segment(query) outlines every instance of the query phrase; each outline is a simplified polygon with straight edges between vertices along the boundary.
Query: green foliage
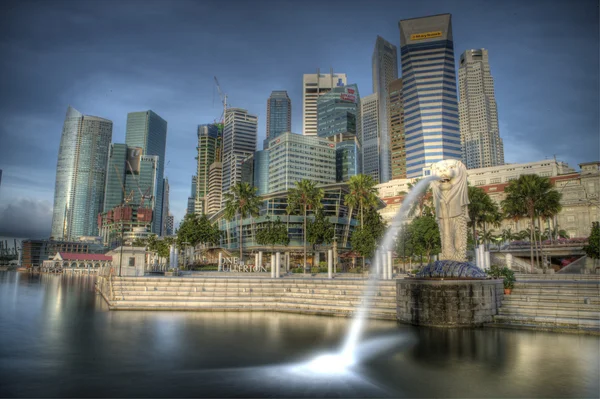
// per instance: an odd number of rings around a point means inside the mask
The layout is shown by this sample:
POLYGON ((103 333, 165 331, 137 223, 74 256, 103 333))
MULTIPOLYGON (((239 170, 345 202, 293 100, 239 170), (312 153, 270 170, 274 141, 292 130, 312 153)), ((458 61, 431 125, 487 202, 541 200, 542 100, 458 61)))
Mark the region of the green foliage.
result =
POLYGON ((212 225, 206 215, 186 214, 184 220, 180 225, 177 235, 177 244, 179 248, 183 248, 186 245, 190 245, 194 247, 198 244, 209 244, 216 245, 220 242, 221 233, 216 224, 212 225))
POLYGON ((386 228, 386 224, 379 213, 375 208, 369 208, 364 216, 364 227, 359 227, 352 232, 351 242, 352 248, 364 258, 368 258, 372 257, 377 247, 378 241, 383 237, 386 228))
POLYGON ((147 243, 147 239, 145 239, 137 238, 133 240, 132 245, 132 246, 137 247, 146 247, 147 243))
POLYGON ((361 226, 363 226, 365 209, 375 207, 377 204, 377 190, 375 187, 377 183, 370 175, 358 174, 360 175, 351 176, 348 182, 348 187, 349 193, 345 195, 344 200, 345 205, 349 207, 349 215, 351 216, 353 209, 358 209, 360 216, 361 226))
POLYGON ((335 232, 333 224, 329 220, 329 218, 325 217, 322 209, 317 209, 315 213, 314 219, 307 221, 307 241, 313 245, 329 244, 333 242, 335 232))
POLYGON ((297 268, 292 268, 291 271, 293 273, 303 273, 304 271, 305 270, 301 267, 295 267, 297 268))
POLYGON ((491 277, 495 279, 503 278, 503 284, 505 289, 512 289, 516 280, 515 276, 513 271, 507 267, 500 267, 497 265, 492 265, 489 272, 487 274, 491 277))
POLYGON ((285 224, 278 217, 276 221, 272 221, 268 219, 267 223, 263 223, 261 229, 257 231, 256 236, 256 240, 258 244, 263 245, 267 245, 273 247, 276 245, 288 246, 290 240, 288 234, 287 228, 285 224))
POLYGON ((441 241, 438 226, 433 215, 428 215, 415 218, 408 227, 410 238, 410 243, 415 255, 424 255, 428 257, 433 254, 441 253, 441 241))
POLYGON ((478 226, 483 228, 483 237, 478 237, 478 239, 482 239, 486 243, 492 240, 494 237, 490 234, 486 234, 486 227, 489 223, 494 226, 499 226, 502 219, 502 215, 497 204, 492 200, 481 187, 468 186, 468 194, 470 203, 468 207, 470 220, 469 225, 473 231, 473 235, 476 236, 475 228, 478 226))
MULTIPOLYGON (((434 208, 432 198, 432 190, 429 185, 426 190, 418 196, 417 200, 411 205, 411 208, 408 212, 408 217, 412 217, 429 216, 434 215, 434 208)), ((416 179, 414 183, 408 183, 408 187, 411 191, 417 185, 421 179, 416 179)))
POLYGON ((240 261, 243 260, 243 243, 242 220, 248 216, 253 216, 255 217, 259 215, 259 207, 261 203, 260 197, 256 194, 257 188, 247 183, 238 183, 231 187, 231 192, 224 194, 225 204, 224 218, 230 221, 234 219, 237 215, 239 218, 239 228, 238 237, 239 241, 240 261))
POLYGON ((148 250, 152 252, 156 252, 159 257, 164 258, 169 258, 170 250, 170 246, 172 242, 169 238, 161 239, 163 240, 158 239, 156 235, 152 233, 146 241, 148 250))
POLYGON ((590 235, 588 239, 588 244, 583 248, 587 256, 593 259, 600 259, 600 222, 593 222, 591 231, 590 235))

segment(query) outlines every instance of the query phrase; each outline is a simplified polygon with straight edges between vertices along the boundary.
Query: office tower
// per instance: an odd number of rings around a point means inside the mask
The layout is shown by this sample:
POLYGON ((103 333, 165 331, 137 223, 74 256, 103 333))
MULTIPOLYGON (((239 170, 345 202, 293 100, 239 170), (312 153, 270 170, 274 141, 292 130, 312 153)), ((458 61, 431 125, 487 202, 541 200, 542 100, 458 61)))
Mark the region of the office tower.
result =
POLYGON ((127 144, 114 143, 110 145, 107 170, 107 175, 105 189, 104 205, 102 211, 106 212, 123 203, 126 177, 127 144))
POLYGON ((335 146, 336 150, 336 182, 344 182, 349 181, 350 177, 361 173, 361 157, 360 146, 356 137, 353 139, 345 140, 341 142, 337 142, 335 146))
POLYGON ((402 79, 398 79, 391 82, 388 87, 389 95, 389 113, 390 127, 391 149, 392 172, 391 179, 402 179, 406 178, 406 153, 404 131, 404 112, 402 92, 402 79))
POLYGON ((73 240, 81 236, 98 236, 97 215, 102 211, 103 207, 106 173, 110 143, 112 138, 112 121, 97 117, 84 115, 69 106, 67 110, 62 133, 58 156, 54 200, 51 238, 62 240, 73 240))
POLYGON ((257 128, 258 120, 257 116, 248 114, 248 111, 240 108, 229 108, 225 114, 225 120, 223 134, 223 149, 222 162, 223 166, 222 181, 222 194, 228 193, 232 186, 241 181, 241 165, 243 160, 254 153, 256 148, 257 136, 257 128))
POLYGON ((256 151, 254 155, 254 179, 253 184, 257 189, 257 195, 263 195, 269 193, 269 151, 264 150, 262 151, 256 151))
POLYGON ((361 134, 360 143, 362 147, 362 173, 370 175, 377 183, 379 180, 379 172, 380 166, 379 157, 378 128, 380 119, 378 117, 378 95, 375 93, 361 99, 360 105, 361 111, 361 134))
POLYGON ((287 91, 273 91, 267 101, 266 137, 266 139, 274 138, 283 133, 291 131, 291 101, 288 95, 287 91))
POLYGON ((468 169, 497 166, 504 165, 504 156, 503 143, 499 133, 498 115, 494 91, 494 83, 491 75, 487 49, 476 49, 466 51, 461 55, 459 65, 459 99, 460 131, 463 162, 468 169))
POLYGON ((206 213, 206 201, 208 193, 208 177, 210 165, 216 161, 220 155, 221 135, 222 132, 219 125, 215 124, 198 125, 197 135, 198 139, 197 154, 197 180, 196 191, 194 195, 201 215, 206 213))
POLYGON ((247 157, 242 161, 241 168, 241 182, 248 184, 252 186, 254 182, 254 154, 247 157))
POLYGON ((217 213, 221 209, 222 193, 222 178, 223 164, 220 162, 215 162, 210 166, 209 171, 209 192, 207 202, 207 214, 210 215, 217 213))
POLYGON ((163 218, 162 214, 163 178, 164 174, 166 143, 167 129, 167 122, 158 115, 149 109, 148 111, 136 112, 129 113, 127 117, 126 134, 126 145, 131 148, 138 147, 142 149, 142 155, 147 156, 158 156, 157 172, 156 179, 156 196, 154 200, 152 228, 152 232, 158 235, 162 235, 163 218))
POLYGON ((197 176, 192 176, 191 183, 190 197, 188 197, 187 207, 186 214, 191 214, 195 213, 196 204, 197 182, 197 176))
POLYGON ((162 234, 164 235, 168 235, 166 231, 167 221, 168 223, 169 211, 169 196, 170 188, 167 177, 163 180, 163 196, 162 211, 163 219, 162 234))
POLYGON ((360 118, 360 98, 357 85, 352 83, 351 85, 336 87, 327 93, 320 96, 317 101, 317 133, 318 137, 325 138, 338 142, 356 137, 360 118))
POLYGON ((321 74, 318 68, 316 74, 303 74, 303 135, 308 135, 317 136, 317 100, 319 96, 328 92, 335 87, 345 86, 347 82, 345 74, 334 74, 332 69, 329 74, 321 74))
POLYGON ((166 225, 165 227, 166 231, 165 235, 168 236, 172 236, 174 233, 174 216, 172 215, 168 215, 166 219, 166 225))
POLYGON ((460 129, 459 125, 453 41, 450 13, 432 16, 399 21, 400 34, 405 122, 406 164, 408 178, 422 177, 422 168, 444 159, 461 159, 460 129))
POLYGON ((307 179, 319 184, 336 183, 336 165, 335 144, 326 139, 287 132, 269 141, 269 193, 273 193, 287 190, 293 187, 295 182, 307 179))
POLYGON ((389 94, 388 87, 390 83, 398 78, 397 47, 387 41, 378 35, 372 57, 373 92, 377 94, 378 100, 378 115, 380 123, 378 124, 379 150, 379 182, 383 183, 391 180, 391 148, 389 104, 389 94))

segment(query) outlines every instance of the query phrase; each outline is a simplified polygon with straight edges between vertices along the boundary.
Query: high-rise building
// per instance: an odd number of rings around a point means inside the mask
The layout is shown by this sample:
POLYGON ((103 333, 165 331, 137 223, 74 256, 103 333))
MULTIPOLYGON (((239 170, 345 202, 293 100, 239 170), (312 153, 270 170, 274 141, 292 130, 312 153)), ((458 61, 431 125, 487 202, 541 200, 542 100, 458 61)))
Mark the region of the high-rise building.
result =
POLYGON ((187 207, 186 214, 191 214, 195 213, 195 209, 197 188, 197 176, 193 175, 191 179, 191 184, 190 197, 188 197, 187 207))
POLYGON ((228 108, 225 114, 225 120, 223 134, 223 151, 222 162, 223 166, 222 189, 223 194, 229 192, 230 188, 237 183, 241 182, 241 169, 242 161, 254 153, 256 149, 258 116, 250 115, 247 110, 238 108, 228 108))
POLYGON ((330 74, 321 74, 318 68, 316 74, 303 74, 303 135, 316 136, 318 128, 317 117, 317 100, 319 96, 324 94, 336 87, 345 86, 347 82, 345 74, 334 74, 332 70, 330 74))
POLYGON ((197 153, 197 180, 195 196, 201 214, 206 213, 206 201, 208 193, 208 177, 210 165, 218 160, 218 156, 220 155, 221 133, 220 125, 214 124, 206 124, 204 125, 199 125, 197 133, 198 140, 197 153))
POLYGON ((362 173, 370 175, 377 183, 379 180, 379 171, 380 165, 379 158, 378 127, 380 121, 378 115, 378 95, 375 93, 361 99, 360 105, 361 109, 361 136, 360 141, 362 148, 362 173))
POLYGON ((168 218, 170 213, 169 206, 169 198, 170 188, 167 177, 163 180, 163 196, 162 211, 163 219, 162 223, 163 223, 162 229, 163 235, 169 235, 166 233, 166 229, 168 218))
POLYGON ((62 133, 58 156, 54 200, 51 238, 61 240, 73 240, 83 236, 98 236, 97 216, 103 209, 104 195, 109 149, 112 138, 112 121, 97 117, 84 115, 70 106, 67 110, 62 133))
POLYGON ((317 133, 318 137, 325 138, 338 142, 347 139, 353 139, 357 136, 360 125, 360 98, 358 88, 356 84, 349 84, 351 85, 337 87, 320 96, 317 101, 317 133))
POLYGON ((257 195, 263 195, 269 192, 269 150, 264 150, 262 151, 256 151, 254 155, 254 179, 253 184, 257 189, 257 195))
POLYGON ((406 169, 408 178, 420 177, 424 167, 444 159, 461 159, 460 127, 459 125, 453 40, 450 13, 399 21, 400 34, 405 122, 406 169))
POLYGON ((392 179, 406 178, 406 152, 404 132, 404 112, 402 92, 402 79, 398 79, 391 82, 388 87, 389 95, 389 111, 390 127, 391 149, 392 171, 392 179))
POLYGON ((361 157, 360 146, 356 137, 336 143, 336 182, 347 182, 350 178, 350 177, 361 173, 361 157))
POLYGON ((504 156, 503 143, 499 133, 498 115, 494 91, 494 84, 489 65, 488 53, 486 49, 466 50, 461 56, 459 64, 459 99, 460 131, 463 162, 468 169, 497 166, 504 165, 504 156))
POLYGON ((167 122, 158 115, 149 109, 148 111, 135 112, 129 113, 127 117, 126 134, 126 143, 128 147, 138 147, 142 149, 142 155, 149 156, 158 156, 156 180, 156 196, 154 201, 152 229, 152 232, 158 235, 162 235, 163 220, 162 211, 163 181, 165 160, 167 129, 167 122))
POLYGON ((273 193, 286 190, 293 187, 295 182, 307 179, 319 184, 336 183, 336 161, 335 144, 326 139, 287 132, 269 141, 269 193, 273 193))
POLYGON ((127 160, 127 144, 114 143, 110 145, 107 173, 103 211, 104 213, 123 203, 127 168, 126 164, 127 160))
POLYGON ((174 216, 172 215, 168 215, 166 219, 166 224, 165 228, 166 230, 165 235, 168 236, 172 236, 174 233, 174 216))
POLYGON ((378 126, 379 164, 379 183, 388 182, 391 178, 391 149, 389 104, 389 93, 388 88, 390 83, 398 78, 397 47, 382 38, 378 35, 372 57, 373 92, 377 94, 378 100, 378 115, 380 122, 378 126))
POLYGON ((207 205, 207 214, 211 215, 218 212, 221 208, 222 194, 222 178, 223 164, 220 162, 215 162, 210 166, 209 171, 209 185, 207 205))
POLYGON ((273 91, 267 101, 266 137, 267 140, 276 137, 282 133, 291 131, 291 101, 288 95, 287 91, 273 91))
POLYGON ((241 182, 246 183, 252 186, 254 182, 254 154, 249 156, 242 161, 241 168, 241 182))

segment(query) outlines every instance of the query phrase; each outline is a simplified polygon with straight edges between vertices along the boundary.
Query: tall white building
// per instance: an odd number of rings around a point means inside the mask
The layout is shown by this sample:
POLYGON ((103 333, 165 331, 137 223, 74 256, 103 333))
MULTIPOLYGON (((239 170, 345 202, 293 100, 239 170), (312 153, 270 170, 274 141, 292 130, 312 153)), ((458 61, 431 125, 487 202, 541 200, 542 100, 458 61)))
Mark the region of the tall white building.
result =
POLYGON ((226 111, 224 124, 223 137, 223 153, 222 162, 223 166, 222 189, 223 194, 229 192, 230 188, 237 183, 241 182, 241 167, 243 160, 252 155, 253 155, 256 149, 258 117, 254 115, 250 115, 247 110, 238 108, 231 108, 226 111))
POLYGON ((318 131, 317 124, 317 100, 319 96, 328 92, 335 87, 344 86, 347 84, 346 74, 334 74, 332 69, 329 74, 321 74, 318 68, 316 74, 303 74, 303 135, 316 136, 318 131))
POLYGON ((376 42, 372 58, 373 92, 377 94, 378 98, 379 117, 380 121, 378 128, 379 132, 379 138, 378 142, 379 148, 378 154, 379 164, 379 182, 388 182, 391 178, 391 156, 390 117, 389 84, 398 78, 397 47, 382 38, 378 35, 376 42))
POLYGON ((379 126, 381 121, 379 117, 378 98, 378 94, 374 93, 361 99, 360 105, 361 115, 361 127, 360 132, 361 136, 360 141, 362 145, 362 167, 363 173, 372 176, 375 181, 379 182, 380 177, 379 173, 380 169, 379 156, 379 126))
POLYGON ((499 134, 499 130, 497 108, 494 91, 494 85, 489 66, 488 51, 484 49, 466 50, 460 57, 459 70, 459 105, 462 158, 468 169, 497 166, 504 164, 503 142, 499 134))

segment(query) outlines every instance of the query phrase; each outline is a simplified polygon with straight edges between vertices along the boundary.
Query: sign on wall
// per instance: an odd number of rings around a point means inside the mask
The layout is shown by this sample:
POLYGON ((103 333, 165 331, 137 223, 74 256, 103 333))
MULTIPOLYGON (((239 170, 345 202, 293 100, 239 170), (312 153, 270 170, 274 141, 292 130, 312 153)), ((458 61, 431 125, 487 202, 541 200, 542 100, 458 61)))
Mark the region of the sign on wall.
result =
POLYGON ((423 33, 413 34, 410 37, 411 40, 420 40, 434 38, 438 37, 442 37, 442 32, 440 31, 435 31, 431 32, 427 32, 423 33))

